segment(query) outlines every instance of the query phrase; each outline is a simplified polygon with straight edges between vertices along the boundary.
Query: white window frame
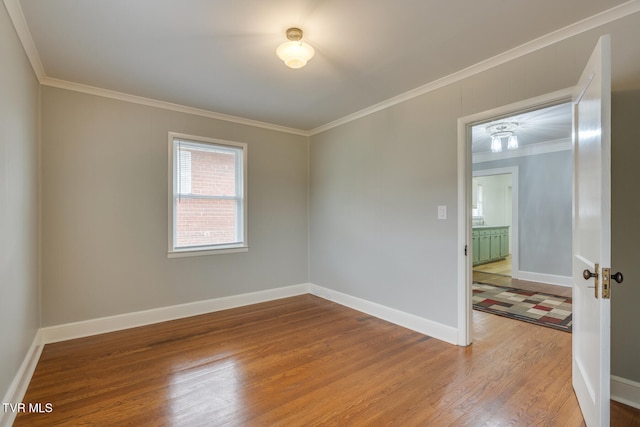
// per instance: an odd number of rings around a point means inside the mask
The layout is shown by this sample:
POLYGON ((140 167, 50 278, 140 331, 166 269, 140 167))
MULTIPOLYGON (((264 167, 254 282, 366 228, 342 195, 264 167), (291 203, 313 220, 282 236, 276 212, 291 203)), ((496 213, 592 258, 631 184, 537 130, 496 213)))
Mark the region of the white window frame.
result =
POLYGON ((475 217, 483 217, 484 215, 484 192, 483 185, 481 184, 477 184, 476 203, 476 207, 472 209, 472 216, 475 217))
POLYGON ((173 132, 169 132, 168 139, 168 249, 168 258, 209 255, 228 253, 244 252, 248 251, 247 226, 248 209, 247 192, 247 144, 238 142, 216 139, 173 132), (239 241, 232 243, 183 247, 176 247, 176 200, 184 195, 184 189, 179 189, 176 177, 181 171, 176 154, 176 148, 179 143, 192 144, 200 147, 209 146, 212 150, 219 149, 239 149, 242 154, 241 165, 241 171, 236 170, 236 183, 241 193, 233 197, 238 201, 240 206, 239 210, 238 231, 239 241))

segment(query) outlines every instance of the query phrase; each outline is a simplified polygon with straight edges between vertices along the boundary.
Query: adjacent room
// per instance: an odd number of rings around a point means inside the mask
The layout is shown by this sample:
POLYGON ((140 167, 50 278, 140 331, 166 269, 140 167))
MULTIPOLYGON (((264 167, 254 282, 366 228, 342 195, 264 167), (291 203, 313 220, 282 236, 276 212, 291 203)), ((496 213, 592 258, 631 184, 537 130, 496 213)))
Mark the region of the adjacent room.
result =
POLYGON ((474 309, 508 316, 569 331, 572 327, 572 211, 573 150, 572 138, 572 103, 561 103, 478 124, 472 127, 472 240, 474 296, 474 309), (537 310, 530 310, 528 299, 550 299, 537 310), (501 296, 503 291, 529 297, 523 302, 515 302, 510 306, 512 295, 501 296), (540 292, 538 298, 530 292, 540 292))
POLYGON ((0 13, 0 368, 1 425, 471 425, 640 425, 640 336, 637 332, 640 270, 637 265, 640 205, 636 194, 640 96, 640 0, 587 0, 519 2, 304 1, 169 1, 3 0, 0 13), (583 301, 592 282, 609 293, 588 294, 605 328, 598 360, 577 369, 573 338, 592 325, 574 312, 573 331, 542 326, 472 309, 472 283, 494 277, 500 287, 522 281, 583 301), (576 235, 583 232, 573 190, 597 178, 602 258, 592 277, 577 267, 576 235), (592 82, 602 82, 597 130, 582 132, 582 106, 591 102, 592 82), (584 174, 581 146, 596 140, 602 173, 584 174), (585 379, 600 366, 607 368, 592 387, 571 377, 578 369, 585 379), (557 108, 563 111, 562 137, 551 130, 557 108), (591 403, 579 391, 595 389, 591 403), (542 137, 529 144, 525 130, 542 137), (475 143, 476 127, 484 141, 475 143))

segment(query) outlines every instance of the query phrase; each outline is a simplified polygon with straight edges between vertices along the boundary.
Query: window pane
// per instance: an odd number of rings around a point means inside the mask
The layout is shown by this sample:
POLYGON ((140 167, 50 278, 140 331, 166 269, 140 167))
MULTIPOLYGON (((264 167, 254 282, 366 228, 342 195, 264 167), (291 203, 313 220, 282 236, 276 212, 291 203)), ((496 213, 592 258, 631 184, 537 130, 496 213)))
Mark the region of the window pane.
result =
POLYGON ((172 210, 173 226, 170 232, 170 251, 196 251, 242 247, 246 244, 245 233, 244 170, 246 145, 227 141, 218 144, 216 140, 202 141, 174 137, 169 141, 172 145, 173 183, 173 193, 172 210))
POLYGON ((238 204, 237 200, 201 199, 182 198, 176 201, 176 247, 205 246, 232 243, 241 241, 238 235, 238 204))
POLYGON ((178 190, 178 194, 188 194, 214 196, 238 196, 241 191, 237 168, 241 165, 240 159, 242 150, 231 147, 221 147, 201 145, 180 142, 177 147, 178 152, 180 184, 178 190), (181 187, 190 188, 188 193, 181 187))
POLYGON ((178 161, 177 166, 178 170, 177 175, 179 179, 177 186, 177 193, 182 195, 186 195, 191 194, 191 179, 192 175, 191 166, 191 151, 183 149, 178 149, 178 161))

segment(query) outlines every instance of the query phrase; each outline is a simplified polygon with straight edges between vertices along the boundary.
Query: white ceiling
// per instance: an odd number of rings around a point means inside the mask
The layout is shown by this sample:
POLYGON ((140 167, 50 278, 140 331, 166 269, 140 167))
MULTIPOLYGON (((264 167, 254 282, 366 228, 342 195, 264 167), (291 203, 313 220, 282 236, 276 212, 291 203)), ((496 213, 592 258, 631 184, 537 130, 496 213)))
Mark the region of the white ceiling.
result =
POLYGON ((307 131, 311 130, 486 60, 535 39, 626 2, 620 0, 225 0, 4 0, 23 11, 27 31, 36 49, 30 60, 40 62, 46 79, 84 85, 307 131), (285 29, 297 25, 305 31, 305 40, 315 47, 316 55, 304 69, 288 69, 275 55, 276 46, 285 41, 285 29))
MULTIPOLYGON (((472 127, 472 153, 490 152, 491 138, 486 127, 503 122, 518 123, 513 133, 517 135, 520 148, 523 149, 534 144, 540 144, 559 143, 570 146, 570 139, 572 135, 572 110, 571 103, 560 104, 526 112, 476 125, 472 127)), ((506 150, 506 138, 502 144, 506 150)))

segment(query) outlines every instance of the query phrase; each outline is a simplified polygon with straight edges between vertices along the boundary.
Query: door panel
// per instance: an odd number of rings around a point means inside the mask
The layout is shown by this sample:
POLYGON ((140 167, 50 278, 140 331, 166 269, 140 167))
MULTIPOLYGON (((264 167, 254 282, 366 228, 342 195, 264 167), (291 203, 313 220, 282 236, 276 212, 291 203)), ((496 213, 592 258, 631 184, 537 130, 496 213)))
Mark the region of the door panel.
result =
POLYGON ((610 250, 610 41, 608 36, 603 36, 599 41, 578 83, 574 96, 574 177, 573 292, 574 319, 573 332, 573 385, 587 426, 608 426, 610 406, 610 300, 602 297, 600 266, 607 267, 611 265, 610 250), (582 276, 585 269, 599 276, 586 279, 582 276))

